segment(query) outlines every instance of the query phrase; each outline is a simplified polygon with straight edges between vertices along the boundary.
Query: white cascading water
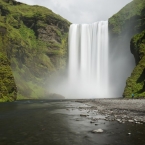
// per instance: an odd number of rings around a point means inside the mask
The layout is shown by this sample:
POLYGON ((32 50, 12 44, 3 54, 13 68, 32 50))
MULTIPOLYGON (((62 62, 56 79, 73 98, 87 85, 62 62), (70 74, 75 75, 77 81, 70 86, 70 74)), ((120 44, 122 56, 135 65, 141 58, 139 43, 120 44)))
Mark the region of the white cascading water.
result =
POLYGON ((108 56, 109 52, 108 47, 108 21, 101 21, 91 24, 73 24, 70 26, 69 35, 69 62, 68 66, 69 82, 70 90, 75 96, 73 97, 80 98, 103 98, 110 97, 108 93, 108 83, 109 81, 108 76, 109 72, 108 67, 108 56))

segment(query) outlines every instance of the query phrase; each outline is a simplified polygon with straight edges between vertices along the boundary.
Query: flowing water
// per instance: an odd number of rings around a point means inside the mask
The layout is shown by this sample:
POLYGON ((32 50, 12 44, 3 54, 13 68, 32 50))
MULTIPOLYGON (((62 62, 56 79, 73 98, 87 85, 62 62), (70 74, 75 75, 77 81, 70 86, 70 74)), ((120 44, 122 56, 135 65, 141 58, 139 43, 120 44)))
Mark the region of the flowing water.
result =
POLYGON ((84 109, 79 109, 79 107, 90 107, 83 104, 72 101, 59 101, 37 100, 30 100, 26 101, 20 101, 9 103, 0 103, 0 145, 145 145, 144 135, 145 133, 145 125, 139 125, 141 124, 136 125, 131 123, 121 124, 115 121, 111 121, 99 120, 94 123, 90 123, 91 119, 89 118, 94 117, 102 118, 105 117, 92 111, 89 112, 89 117, 82 117, 79 115, 88 111, 84 109), (95 134, 90 131, 100 128, 104 130, 104 132, 100 134, 95 134), (127 135, 130 131, 131 135, 127 135))
POLYGON ((91 24, 73 24, 70 26, 69 37, 69 63, 68 67, 69 77, 69 84, 74 95, 74 90, 76 96, 91 97, 104 97, 108 97, 108 84, 109 78, 108 73, 109 75, 108 64, 108 52, 109 54, 108 45, 108 21, 102 21, 91 24))

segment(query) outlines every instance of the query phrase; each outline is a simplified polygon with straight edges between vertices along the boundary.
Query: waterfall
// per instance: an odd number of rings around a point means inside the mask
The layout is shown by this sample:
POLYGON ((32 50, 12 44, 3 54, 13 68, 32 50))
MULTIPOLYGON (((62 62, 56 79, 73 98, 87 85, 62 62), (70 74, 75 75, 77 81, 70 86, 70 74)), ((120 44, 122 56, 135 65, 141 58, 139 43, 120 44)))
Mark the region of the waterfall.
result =
POLYGON ((109 83, 109 79, 108 73, 109 75, 108 64, 109 60, 108 59, 109 50, 108 49, 108 21, 102 21, 91 24, 73 24, 70 26, 69 35, 69 54, 68 71, 68 75, 70 90, 73 93, 78 97, 83 98, 89 97, 92 98, 104 98, 109 97, 108 91, 109 83))

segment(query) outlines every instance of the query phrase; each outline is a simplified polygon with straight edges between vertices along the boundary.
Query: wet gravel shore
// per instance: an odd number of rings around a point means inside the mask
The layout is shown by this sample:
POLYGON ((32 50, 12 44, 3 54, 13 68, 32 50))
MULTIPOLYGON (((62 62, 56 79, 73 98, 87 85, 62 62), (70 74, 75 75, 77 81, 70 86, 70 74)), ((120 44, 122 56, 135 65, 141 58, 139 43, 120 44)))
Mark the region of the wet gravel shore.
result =
MULTIPOLYGON (((113 121, 115 120, 119 122, 119 123, 123 123, 128 122, 138 124, 144 124, 145 122, 145 99, 97 99, 89 100, 85 99, 83 100, 79 100, 75 101, 78 102, 86 104, 90 106, 90 110, 93 110, 98 113, 106 116, 105 119, 107 121, 113 121)), ((86 108, 82 108, 80 109, 84 109, 86 108)), ((94 120, 96 120, 95 118, 94 120)))

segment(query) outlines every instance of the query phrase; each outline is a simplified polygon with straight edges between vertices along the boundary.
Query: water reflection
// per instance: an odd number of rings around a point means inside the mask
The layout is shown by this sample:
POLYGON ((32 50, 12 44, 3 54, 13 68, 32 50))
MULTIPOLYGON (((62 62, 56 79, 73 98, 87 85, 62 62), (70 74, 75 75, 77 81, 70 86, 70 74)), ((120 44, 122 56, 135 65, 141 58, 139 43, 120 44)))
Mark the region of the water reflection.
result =
MULTIPOLYGON (((96 117, 96 113, 90 111, 89 113, 90 117, 81 117, 80 114, 88 112, 89 110, 79 109, 80 106, 83 107, 82 104, 74 102, 52 102, 44 100, 42 101, 20 101, 12 103, 8 103, 0 104, 1 109, 0 110, 0 145, 25 145, 23 144, 32 145, 82 145, 141 145, 145 144, 144 138, 145 130, 145 125, 124 124, 120 124, 116 122, 110 122, 103 120, 96 121, 96 123, 90 123, 92 117, 96 117), (100 134, 94 134, 90 131, 100 128, 104 130, 104 133, 100 134), (131 135, 127 135, 130 131, 131 135)), ((99 118, 102 116, 98 116, 99 118)))

